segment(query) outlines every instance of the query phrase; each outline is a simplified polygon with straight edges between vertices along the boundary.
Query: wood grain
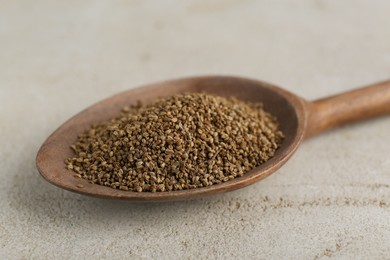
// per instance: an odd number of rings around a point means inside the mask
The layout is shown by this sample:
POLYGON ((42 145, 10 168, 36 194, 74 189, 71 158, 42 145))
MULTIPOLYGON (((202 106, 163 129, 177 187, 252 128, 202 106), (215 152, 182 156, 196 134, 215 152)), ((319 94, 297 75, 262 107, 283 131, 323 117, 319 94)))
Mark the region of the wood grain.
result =
POLYGON ((320 133, 329 129, 350 123, 378 116, 386 115, 390 114, 390 81, 385 81, 348 92, 311 102, 307 102, 308 118, 307 128, 306 130, 305 137, 309 137, 320 133))

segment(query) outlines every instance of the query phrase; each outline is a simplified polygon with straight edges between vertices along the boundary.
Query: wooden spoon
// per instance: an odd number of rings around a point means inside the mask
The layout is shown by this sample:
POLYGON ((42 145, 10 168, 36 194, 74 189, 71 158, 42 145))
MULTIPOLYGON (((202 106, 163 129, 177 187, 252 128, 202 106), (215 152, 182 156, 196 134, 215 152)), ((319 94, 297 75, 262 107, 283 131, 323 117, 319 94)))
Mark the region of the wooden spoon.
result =
POLYGON ((44 143, 38 152, 36 161, 39 172, 47 181, 62 188, 79 193, 104 198, 118 199, 136 201, 158 201, 181 200, 230 191, 247 186, 268 176, 282 166, 292 155, 303 139, 340 125, 381 115, 390 114, 390 81, 383 82, 342 94, 310 102, 276 86, 264 82, 236 77, 214 76, 196 77, 162 82, 127 91, 104 100, 84 110, 60 126, 44 143), (123 191, 95 184, 90 184, 87 180, 74 177, 74 172, 66 169, 64 161, 73 155, 70 145, 76 141, 77 136, 93 124, 101 123, 117 116, 124 106, 135 103, 139 100, 145 103, 151 102, 157 98, 185 92, 204 92, 224 96, 234 96, 243 100, 255 102, 262 102, 266 111, 277 117, 281 129, 285 135, 285 139, 273 158, 262 165, 248 172, 243 176, 223 183, 202 188, 179 191, 163 192, 140 192, 123 191))

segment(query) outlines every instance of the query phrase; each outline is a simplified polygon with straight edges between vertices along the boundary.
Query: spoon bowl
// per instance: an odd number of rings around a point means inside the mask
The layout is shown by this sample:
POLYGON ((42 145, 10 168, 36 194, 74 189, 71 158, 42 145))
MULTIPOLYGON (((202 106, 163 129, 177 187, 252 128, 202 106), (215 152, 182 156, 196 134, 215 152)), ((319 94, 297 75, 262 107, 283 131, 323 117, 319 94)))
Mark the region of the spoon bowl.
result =
POLYGON ((344 123, 383 114, 390 113, 390 83, 386 82, 378 84, 359 90, 315 102, 309 102, 279 87, 260 81, 237 77, 219 76, 207 76, 187 78, 161 82, 126 91, 104 100, 84 110, 70 119, 62 125, 44 142, 37 155, 36 163, 40 174, 49 182, 59 187, 78 193, 104 198, 138 201, 167 201, 188 199, 230 191, 244 187, 262 179, 279 169, 292 155, 304 137, 310 136, 344 123), (124 191, 90 183, 84 179, 74 177, 74 172, 66 169, 65 160, 74 155, 70 147, 76 140, 78 135, 94 125, 105 122, 119 115, 122 108, 140 101, 147 104, 159 98, 188 92, 203 92, 228 97, 234 96, 240 100, 263 103, 265 110, 277 118, 285 138, 273 157, 263 164, 246 173, 242 176, 222 183, 201 188, 177 191, 161 192, 140 192, 124 191), (354 116, 355 107, 345 109, 342 104, 355 93, 356 94, 357 108, 368 113, 364 116, 354 116), (363 92, 369 96, 379 98, 379 105, 367 104, 357 97, 363 97, 363 92), (342 113, 335 113, 341 108, 346 110, 342 113), (308 128, 307 123, 311 124, 308 128))

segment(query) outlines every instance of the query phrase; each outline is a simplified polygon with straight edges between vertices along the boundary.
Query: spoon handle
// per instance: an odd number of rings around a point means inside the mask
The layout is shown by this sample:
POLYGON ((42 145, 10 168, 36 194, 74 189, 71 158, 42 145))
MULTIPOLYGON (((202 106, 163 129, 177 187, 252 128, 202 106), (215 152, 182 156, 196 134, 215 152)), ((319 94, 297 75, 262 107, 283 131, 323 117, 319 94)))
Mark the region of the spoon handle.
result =
POLYGON ((307 102, 308 118, 305 138, 321 133, 326 130, 349 123, 387 114, 390 115, 390 80, 389 80, 337 95, 321 99, 311 102, 307 102))

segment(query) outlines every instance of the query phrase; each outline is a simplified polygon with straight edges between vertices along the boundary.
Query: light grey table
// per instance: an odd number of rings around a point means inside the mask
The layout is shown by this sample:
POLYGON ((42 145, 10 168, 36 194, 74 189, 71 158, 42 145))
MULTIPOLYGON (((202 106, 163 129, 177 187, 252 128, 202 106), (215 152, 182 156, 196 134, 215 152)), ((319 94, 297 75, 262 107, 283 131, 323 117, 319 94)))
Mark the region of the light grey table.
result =
POLYGON ((156 204, 131 204, 126 202, 101 200, 67 192, 48 184, 39 176, 35 166, 35 155, 41 143, 61 123, 78 111, 103 98, 141 84, 190 75, 211 74, 237 75, 260 79, 277 84, 308 99, 314 99, 344 91, 366 84, 390 78, 390 2, 354 0, 256 1, 233 0, 225 1, 12 1, 0 0, 0 259, 78 259, 111 258, 149 259, 153 258, 174 259, 254 258, 263 259, 318 259, 330 257, 348 259, 390 259, 390 117, 377 119, 332 131, 305 142, 290 161, 278 172, 261 182, 236 192, 188 202, 156 204))

